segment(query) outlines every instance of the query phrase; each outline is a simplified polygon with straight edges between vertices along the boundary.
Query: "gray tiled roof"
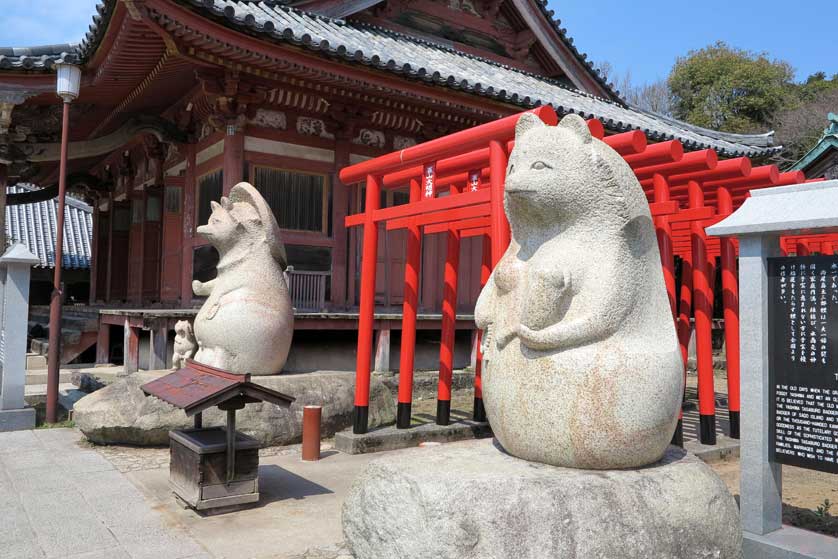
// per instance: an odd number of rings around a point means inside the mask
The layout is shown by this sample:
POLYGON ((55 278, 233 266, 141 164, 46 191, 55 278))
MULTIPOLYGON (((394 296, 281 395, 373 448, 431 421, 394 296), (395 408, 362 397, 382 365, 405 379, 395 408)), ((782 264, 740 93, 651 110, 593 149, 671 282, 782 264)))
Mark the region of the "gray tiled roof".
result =
POLYGON ((717 133, 571 89, 555 81, 456 50, 450 45, 410 36, 365 23, 335 19, 303 12, 274 2, 238 0, 182 0, 249 32, 257 32, 277 40, 305 47, 335 57, 399 74, 412 79, 435 84, 527 107, 549 103, 562 113, 573 113, 601 119, 607 128, 614 131, 641 130, 653 141, 679 139, 689 149, 713 148, 727 156, 760 156, 772 152, 773 134, 745 135, 717 133))
MULTIPOLYGON (((7 245, 17 242, 24 244, 40 261, 39 267, 53 267, 55 262, 55 237, 58 200, 54 198, 43 202, 7 206, 5 218, 6 240, 7 245)), ((92 240, 92 207, 69 196, 66 199, 63 249, 62 260, 64 268, 90 269, 92 240)), ((20 193, 35 190, 32 186, 19 184, 7 187, 7 194, 20 193)))
POLYGON ((72 44, 59 44, 34 47, 13 48, 0 47, 0 69, 16 68, 28 70, 33 69, 50 69, 56 63, 79 63, 78 45, 72 44))
MULTIPOLYGON (((599 118, 609 130, 617 132, 640 129, 653 141, 679 139, 689 149, 713 148, 725 156, 764 156, 778 151, 780 147, 773 147, 773 133, 744 135, 715 132, 636 108, 571 89, 555 81, 456 50, 451 43, 414 37, 369 24, 307 13, 279 3, 275 0, 176 0, 241 30, 317 51, 326 56, 368 66, 419 81, 490 98, 527 108, 544 104, 551 104, 561 113, 577 113, 587 118, 599 118)), ((106 0, 97 6, 97 14, 84 40, 76 51, 83 61, 92 54, 101 39, 115 4, 114 0, 106 0)), ((543 2, 538 0, 538 4, 552 21, 552 15, 543 2)), ((3 69, 3 51, 27 49, 0 49, 0 69, 3 69)), ((554 26, 564 36, 558 21, 553 21, 554 26)), ((6 65, 18 63, 7 56, 6 65)), ((574 49, 575 54, 583 61, 585 56, 574 49)))

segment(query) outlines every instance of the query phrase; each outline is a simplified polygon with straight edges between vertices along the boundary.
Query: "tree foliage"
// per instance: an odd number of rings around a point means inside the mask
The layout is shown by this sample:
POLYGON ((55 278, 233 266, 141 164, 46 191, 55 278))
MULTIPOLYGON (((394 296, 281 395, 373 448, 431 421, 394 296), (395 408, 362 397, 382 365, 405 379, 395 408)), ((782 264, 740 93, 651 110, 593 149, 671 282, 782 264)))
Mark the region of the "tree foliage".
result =
POLYGON ((672 112, 675 117, 696 125, 716 130, 739 133, 750 133, 763 131, 768 128, 777 112, 786 106, 794 96, 793 78, 794 74, 792 67, 784 61, 770 60, 765 53, 756 53, 731 47, 722 42, 692 52, 677 60, 667 81, 672 97, 672 112))
POLYGON ((823 71, 809 77, 806 81, 795 88, 796 96, 787 106, 779 111, 771 124, 776 132, 775 138, 784 148, 778 159, 781 164, 793 164, 806 154, 820 139, 827 124, 826 116, 830 112, 838 112, 838 74, 827 80, 823 71))

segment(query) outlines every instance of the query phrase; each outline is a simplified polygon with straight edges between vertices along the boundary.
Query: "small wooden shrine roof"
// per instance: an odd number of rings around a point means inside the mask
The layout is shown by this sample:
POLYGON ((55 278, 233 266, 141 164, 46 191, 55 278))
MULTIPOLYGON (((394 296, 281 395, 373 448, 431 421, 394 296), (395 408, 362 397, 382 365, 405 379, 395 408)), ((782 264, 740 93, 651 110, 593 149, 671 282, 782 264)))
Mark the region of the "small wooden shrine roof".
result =
POLYGON ((252 401, 266 401, 282 407, 289 407, 295 398, 250 382, 250 375, 237 375, 190 360, 187 360, 187 366, 141 386, 144 393, 148 396, 154 396, 186 412, 187 416, 191 416, 236 397, 243 396, 252 401))

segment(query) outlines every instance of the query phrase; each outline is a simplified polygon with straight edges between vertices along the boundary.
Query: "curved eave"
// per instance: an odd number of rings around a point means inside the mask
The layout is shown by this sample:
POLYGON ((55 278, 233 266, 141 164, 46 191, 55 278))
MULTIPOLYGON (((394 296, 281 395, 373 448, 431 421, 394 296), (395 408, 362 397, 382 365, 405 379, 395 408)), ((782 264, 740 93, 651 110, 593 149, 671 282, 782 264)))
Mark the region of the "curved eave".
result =
POLYGON ((838 136, 833 135, 831 136, 827 136, 821 139, 818 144, 808 151, 801 159, 791 166, 790 170, 802 170, 804 171, 816 163, 824 154, 833 149, 838 151, 838 136))

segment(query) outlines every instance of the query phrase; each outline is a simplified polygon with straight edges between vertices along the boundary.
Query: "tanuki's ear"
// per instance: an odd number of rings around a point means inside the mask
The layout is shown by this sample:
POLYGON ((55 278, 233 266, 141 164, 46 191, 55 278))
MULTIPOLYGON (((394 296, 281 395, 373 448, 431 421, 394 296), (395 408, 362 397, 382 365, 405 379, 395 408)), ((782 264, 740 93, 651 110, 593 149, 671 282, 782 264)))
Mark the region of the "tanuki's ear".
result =
POLYGON ((569 114, 562 119, 558 126, 571 130, 585 143, 590 143, 592 140, 592 136, 589 128, 585 120, 578 115, 574 114, 569 114))
POLYGON ((524 112, 516 123, 515 134, 516 138, 519 138, 529 131, 538 128, 546 126, 542 120, 536 115, 530 112, 524 112))
POLYGON ((212 201, 211 202, 210 201, 212 213, 218 210, 222 207, 218 202, 212 201))

